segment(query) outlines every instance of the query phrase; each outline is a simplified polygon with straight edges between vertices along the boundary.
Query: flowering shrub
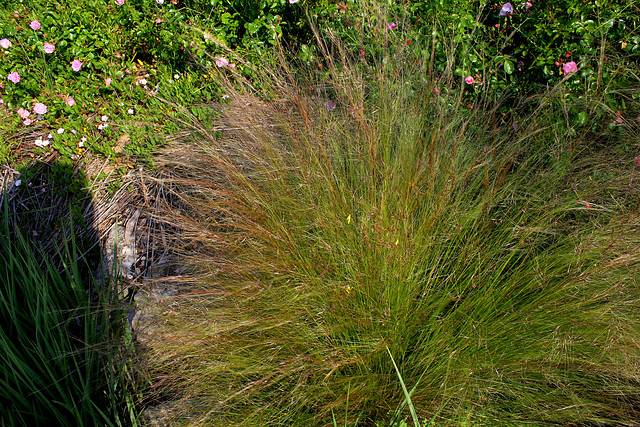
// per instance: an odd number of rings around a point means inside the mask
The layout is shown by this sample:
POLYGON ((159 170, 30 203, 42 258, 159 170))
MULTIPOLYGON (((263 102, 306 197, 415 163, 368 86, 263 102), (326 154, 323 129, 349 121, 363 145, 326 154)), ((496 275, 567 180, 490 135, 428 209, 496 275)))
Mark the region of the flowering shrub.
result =
MULTIPOLYGON (((623 98, 607 95, 608 110, 599 112, 587 105, 591 95, 598 90, 600 94, 626 85, 628 76, 618 71, 621 65, 637 64, 640 54, 640 10, 634 2, 626 0, 614 0, 605 4, 597 0, 571 0, 518 2, 453 0, 442 2, 404 1, 388 2, 389 23, 364 22, 361 7, 376 7, 374 3, 350 1, 337 3, 324 0, 317 3, 312 13, 326 29, 327 37, 340 36, 354 56, 365 62, 377 58, 376 46, 400 37, 404 39, 401 49, 412 54, 416 62, 425 64, 438 74, 453 75, 464 92, 462 107, 472 105, 479 97, 512 96, 527 96, 562 83, 568 91, 570 124, 584 125, 586 117, 595 114, 609 115, 611 111, 624 110, 623 98)), ((300 57, 308 62, 317 62, 313 47, 302 46, 300 57)))
MULTIPOLYGON (((131 116, 148 116, 147 122, 162 122, 170 107, 151 98, 158 91, 169 94, 178 102, 192 102, 197 99, 210 100, 216 90, 210 75, 201 72, 200 66, 213 67, 220 64, 220 72, 251 73, 251 60, 266 60, 270 49, 279 37, 295 38, 307 31, 303 24, 305 14, 303 5, 283 0, 259 1, 255 2, 194 0, 92 0, 63 3, 46 0, 28 3, 10 1, 0 7, 0 102, 14 120, 0 124, 0 133, 10 134, 27 126, 55 129, 68 122, 68 128, 76 128, 78 135, 53 133, 53 139, 61 143, 46 146, 62 148, 67 156, 76 155, 86 147, 96 152, 111 154, 109 147, 119 132, 136 133, 132 126, 122 124, 131 121, 131 116), (228 49, 236 49, 247 60, 237 66, 228 49), (103 113, 111 114, 113 126, 106 126, 99 120, 103 113), (47 106, 48 112, 43 114, 35 113, 32 106, 36 103, 47 106), (32 115, 25 119, 16 113, 20 108, 32 115), (80 146, 81 138, 88 138, 87 145, 80 146), (194 78, 177 80, 188 74, 194 78)), ((131 144, 145 145, 132 136, 131 144)), ((135 146, 129 152, 140 152, 135 146)))

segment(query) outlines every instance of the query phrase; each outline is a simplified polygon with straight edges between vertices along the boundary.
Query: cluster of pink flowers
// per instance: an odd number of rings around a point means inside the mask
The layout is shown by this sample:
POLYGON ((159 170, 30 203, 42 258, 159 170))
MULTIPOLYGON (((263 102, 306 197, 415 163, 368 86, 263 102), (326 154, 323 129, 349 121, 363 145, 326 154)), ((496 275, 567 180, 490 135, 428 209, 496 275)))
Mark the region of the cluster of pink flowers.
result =
POLYGON ((13 72, 7 75, 8 80, 9 80, 15 84, 17 84, 21 79, 21 78, 18 72, 13 72))
POLYGON ((577 65, 576 62, 572 61, 564 64, 563 65, 563 70, 565 74, 573 73, 578 71, 577 65))
POLYGON ((218 57, 220 58, 216 59, 216 66, 220 68, 224 67, 235 68, 236 64, 234 63, 229 63, 229 61, 224 57, 218 57))
POLYGON ((44 104, 40 103, 35 103, 34 108, 34 112, 40 115, 42 115, 46 113, 47 112, 47 108, 44 104))
MULTIPOLYGON (((17 109, 17 113, 23 120, 23 124, 26 126, 30 125, 33 121, 29 117, 31 113, 23 108, 17 109)), ((35 113, 39 115, 39 117, 47 112, 47 108, 44 104, 40 103, 36 103, 33 109, 35 113)))

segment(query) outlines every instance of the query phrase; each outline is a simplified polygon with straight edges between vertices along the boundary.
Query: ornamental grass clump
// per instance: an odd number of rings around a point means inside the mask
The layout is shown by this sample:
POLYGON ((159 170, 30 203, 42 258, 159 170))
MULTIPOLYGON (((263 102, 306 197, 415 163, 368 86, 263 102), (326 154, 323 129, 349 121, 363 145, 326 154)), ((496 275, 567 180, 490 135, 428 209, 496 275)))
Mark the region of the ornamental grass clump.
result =
POLYGON ((58 257, 53 257, 41 248, 37 249, 20 231, 15 214, 10 213, 7 201, 8 196, 5 192, 0 200, 0 316, 2 326, 0 334, 0 426, 35 426, 39 425, 72 426, 138 426, 137 397, 132 390, 133 376, 131 352, 127 350, 131 341, 126 318, 128 306, 111 288, 108 278, 99 284, 87 278, 87 262, 80 254, 72 233, 69 241, 57 241, 58 257))
POLYGON ((190 425, 384 425, 408 419, 410 405, 422 423, 433 419, 437 425, 599 424, 632 425, 639 417, 638 289, 634 269, 638 263, 638 218, 628 180, 634 172, 632 162, 614 162, 580 135, 568 130, 553 100, 562 93, 558 90, 512 108, 527 112, 517 127, 507 122, 493 103, 459 107, 464 83, 448 76, 428 75, 428 67, 401 49, 383 49, 379 59, 355 60, 334 39, 331 50, 320 39, 326 73, 302 79, 285 66, 268 74, 269 100, 238 80, 229 83, 219 122, 211 130, 192 120, 192 137, 170 145, 156 160, 167 201, 161 214, 175 228, 181 264, 190 279, 158 322, 160 334, 149 344, 155 369, 156 386, 182 396, 173 416, 190 425))

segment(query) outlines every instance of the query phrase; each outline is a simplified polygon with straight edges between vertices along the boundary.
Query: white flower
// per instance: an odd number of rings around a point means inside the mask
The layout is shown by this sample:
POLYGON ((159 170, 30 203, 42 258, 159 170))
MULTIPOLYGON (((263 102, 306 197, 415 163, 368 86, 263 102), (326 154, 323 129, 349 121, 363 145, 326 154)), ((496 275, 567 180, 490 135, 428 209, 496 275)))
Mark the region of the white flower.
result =
POLYGON ((148 81, 147 80, 143 78, 144 79, 142 79, 138 82, 139 84, 144 86, 147 85, 148 81))
POLYGON ((57 129, 57 134, 59 134, 59 135, 65 132, 65 129, 64 128, 61 128, 57 129))
POLYGON ((131 108, 127 110, 128 114, 132 115, 134 114, 134 110, 135 109, 131 108))
POLYGON ((53 136, 50 132, 47 137, 48 139, 52 139, 53 137, 53 136))
POLYGON ((161 5, 164 3, 164 0, 156 0, 157 3, 161 5))
POLYGON ((109 125, 105 123, 104 124, 100 124, 98 127, 99 130, 102 130, 108 127, 109 125))
POLYGON ((178 80, 180 77, 180 75, 179 74, 175 74, 174 77, 174 79, 178 80))
POLYGON ((37 147, 41 147, 42 148, 47 146, 51 142, 47 139, 48 140, 44 140, 39 138, 35 140, 34 143, 37 147))
POLYGON ((104 122, 108 121, 109 117, 107 115, 103 115, 101 118, 101 121, 104 122))
POLYGON ((17 179, 14 183, 14 185, 17 187, 21 185, 22 181, 18 179, 18 181, 17 179))

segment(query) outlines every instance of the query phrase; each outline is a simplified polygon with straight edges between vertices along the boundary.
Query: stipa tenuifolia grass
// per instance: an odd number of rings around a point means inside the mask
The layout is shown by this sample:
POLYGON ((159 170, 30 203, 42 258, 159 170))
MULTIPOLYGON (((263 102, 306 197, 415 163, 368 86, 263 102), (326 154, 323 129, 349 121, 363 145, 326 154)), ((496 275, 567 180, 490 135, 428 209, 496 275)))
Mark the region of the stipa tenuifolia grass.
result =
POLYGON ((523 107, 518 127, 504 121, 494 104, 475 104, 473 109, 460 108, 453 78, 425 74, 428 68, 392 45, 381 48, 378 62, 353 60, 337 45, 323 60, 328 74, 304 80, 285 66, 269 74, 269 102, 238 80, 228 85, 229 102, 219 107, 222 115, 214 131, 192 122, 193 137, 168 148, 156 159, 168 197, 163 216, 178 229, 182 265, 189 267, 192 286, 176 299, 153 349, 158 374, 183 394, 181 415, 193 425, 383 425, 405 399, 392 359, 409 391, 420 420, 435 416, 439 424, 602 423, 632 425, 638 418, 638 292, 632 266, 637 265, 638 219, 628 207, 637 201, 624 187, 628 179, 606 188, 603 169, 628 178, 634 169, 589 153, 596 150, 563 124, 554 100, 559 90, 523 107))

